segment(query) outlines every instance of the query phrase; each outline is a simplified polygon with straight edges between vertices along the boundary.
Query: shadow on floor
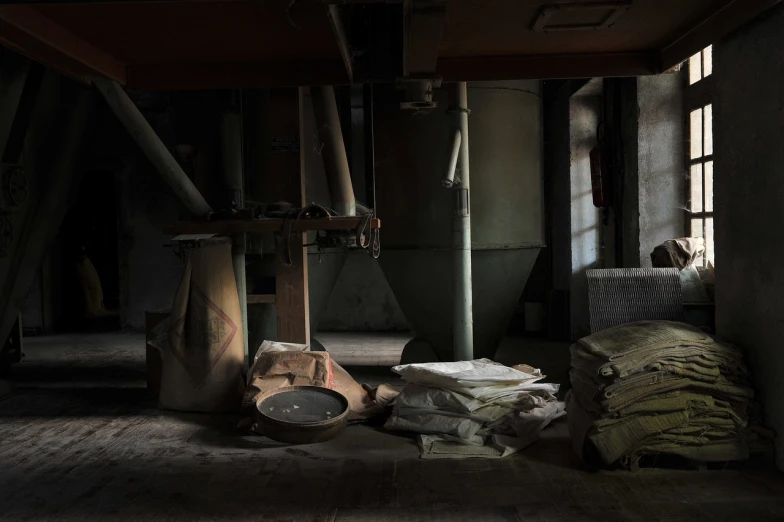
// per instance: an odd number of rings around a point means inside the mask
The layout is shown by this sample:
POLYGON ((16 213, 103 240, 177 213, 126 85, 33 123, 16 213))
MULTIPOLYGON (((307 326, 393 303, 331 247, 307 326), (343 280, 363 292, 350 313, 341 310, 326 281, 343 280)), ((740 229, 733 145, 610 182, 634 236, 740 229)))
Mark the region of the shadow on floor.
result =
MULTIPOLYGON (((565 422, 559 421, 542 431, 542 439, 522 452, 503 459, 421 460, 414 437, 366 425, 349 426, 339 438, 320 444, 290 446, 236 432, 236 416, 162 413, 134 376, 143 367, 144 345, 121 338, 121 344, 102 352, 108 341, 88 343, 83 350, 66 342, 67 357, 42 349, 25 362, 15 394, 0 401, 0 518, 11 520, 105 519, 118 520, 268 520, 285 522, 386 521, 421 520, 429 521, 616 520, 784 520, 784 479, 779 473, 752 469, 696 472, 645 470, 635 473, 621 471, 589 473, 580 467, 571 451, 565 422), (112 368, 126 377, 112 384, 102 383, 100 368, 112 368), (42 388, 36 375, 54 379, 42 388)), ((498 358, 513 364, 524 362, 541 368, 555 383, 563 379, 569 346, 539 345, 505 341, 498 358)), ((388 367, 349 367, 360 382, 391 382, 395 377, 388 367)))

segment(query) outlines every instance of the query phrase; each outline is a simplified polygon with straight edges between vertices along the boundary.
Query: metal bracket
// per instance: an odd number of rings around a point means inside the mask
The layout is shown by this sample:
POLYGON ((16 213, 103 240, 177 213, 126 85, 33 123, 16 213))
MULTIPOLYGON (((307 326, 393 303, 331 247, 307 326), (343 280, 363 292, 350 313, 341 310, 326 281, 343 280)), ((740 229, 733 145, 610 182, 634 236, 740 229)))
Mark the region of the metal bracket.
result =
POLYGON ((459 188, 454 191, 455 193, 455 212, 457 216, 465 217, 470 215, 470 199, 469 190, 466 188, 459 188))
POLYGON ((432 109, 438 106, 434 100, 433 95, 433 90, 441 86, 441 78, 419 78, 411 76, 410 77, 398 78, 396 82, 397 86, 405 91, 405 98, 400 104, 401 109, 411 109, 415 110, 432 109))

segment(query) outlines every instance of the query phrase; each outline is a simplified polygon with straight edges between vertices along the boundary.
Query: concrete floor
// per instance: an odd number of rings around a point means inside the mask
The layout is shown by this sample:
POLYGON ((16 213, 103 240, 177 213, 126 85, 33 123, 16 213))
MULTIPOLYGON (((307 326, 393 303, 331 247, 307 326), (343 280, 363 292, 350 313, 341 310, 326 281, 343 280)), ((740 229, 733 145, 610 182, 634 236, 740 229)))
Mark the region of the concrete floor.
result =
POLYGON ((406 343, 412 339, 412 334, 404 332, 318 332, 314 336, 338 363, 345 366, 393 366, 399 364, 401 355, 406 343), (372 345, 372 349, 367 348, 372 345))
MULTIPOLYGON (((101 335, 28 339, 26 360, 14 369, 12 391, 0 400, 0 520, 141 520, 426 521, 652 520, 784 520, 784 476, 769 470, 590 472, 582 470, 572 457, 564 422, 543 431, 543 439, 520 454, 503 459, 447 460, 420 460, 414 440, 404 435, 387 433, 378 426, 351 426, 339 439, 323 444, 289 447, 263 438, 236 434, 233 417, 161 414, 146 394, 144 384, 144 349, 141 336, 101 335)), ((352 369, 363 380, 381 381, 394 379, 385 368, 352 369)), ((552 347, 542 346, 532 357, 552 358, 552 347)), ((511 342, 511 357, 519 354, 511 342)))

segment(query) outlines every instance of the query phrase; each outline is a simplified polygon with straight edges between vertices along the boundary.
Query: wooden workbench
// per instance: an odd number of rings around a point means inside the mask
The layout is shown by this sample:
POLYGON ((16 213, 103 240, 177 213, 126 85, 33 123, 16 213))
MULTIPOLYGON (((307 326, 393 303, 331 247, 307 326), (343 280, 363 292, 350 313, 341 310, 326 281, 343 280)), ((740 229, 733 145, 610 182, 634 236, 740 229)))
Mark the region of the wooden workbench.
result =
MULTIPOLYGON (((245 233, 254 234, 268 234, 278 232, 283 232, 287 219, 281 218, 263 218, 261 219, 237 219, 213 221, 182 221, 173 223, 164 227, 164 231, 169 234, 212 234, 229 235, 245 233)), ((303 218, 296 220, 289 218, 292 232, 301 232, 327 230, 356 230, 361 227, 362 223, 366 218, 362 216, 355 217, 303 218)), ((381 225, 379 218, 372 218, 368 224, 368 229, 379 229, 381 225)))
MULTIPOLYGON (((165 232, 172 235, 189 234, 215 234, 231 236, 238 234, 276 234, 276 294, 247 294, 247 304, 277 304, 278 341, 310 343, 309 320, 309 301, 306 248, 302 245, 307 231, 336 230, 355 231, 363 226, 366 216, 352 217, 303 218, 296 220, 292 218, 233 219, 215 221, 182 221, 173 223, 163 227, 165 232), (291 226, 288 249, 283 246, 282 235, 288 225, 287 220, 291 226), (287 264, 284 253, 287 249, 291 254, 291 264, 287 264)), ((368 231, 380 228, 381 224, 379 218, 371 218, 366 224, 368 231)))

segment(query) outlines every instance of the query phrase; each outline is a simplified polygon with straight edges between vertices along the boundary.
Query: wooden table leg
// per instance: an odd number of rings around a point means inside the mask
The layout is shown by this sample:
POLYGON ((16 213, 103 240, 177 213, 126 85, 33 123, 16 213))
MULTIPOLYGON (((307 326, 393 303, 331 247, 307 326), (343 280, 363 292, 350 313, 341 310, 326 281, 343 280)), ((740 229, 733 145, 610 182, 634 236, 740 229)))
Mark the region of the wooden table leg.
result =
POLYGON ((308 283, 307 249, 304 245, 307 234, 293 233, 287 246, 280 235, 276 237, 276 295, 277 317, 277 339, 282 342, 290 342, 308 344, 310 340, 309 296, 308 283), (287 250, 290 254, 291 266, 286 265, 288 255, 287 250))

